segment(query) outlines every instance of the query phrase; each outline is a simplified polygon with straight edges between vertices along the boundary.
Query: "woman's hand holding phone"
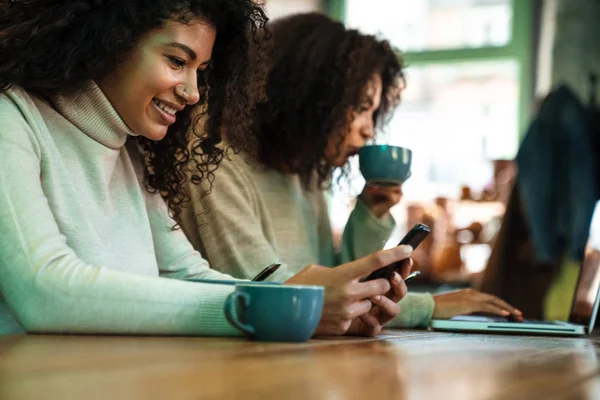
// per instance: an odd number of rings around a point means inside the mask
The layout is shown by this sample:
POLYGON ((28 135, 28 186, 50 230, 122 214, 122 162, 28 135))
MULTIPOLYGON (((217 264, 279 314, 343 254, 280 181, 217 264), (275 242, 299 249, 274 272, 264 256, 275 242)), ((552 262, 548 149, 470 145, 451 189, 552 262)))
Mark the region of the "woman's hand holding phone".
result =
MULTIPOLYGON (((394 272, 390 281, 391 287, 390 291, 384 295, 380 295, 370 299, 373 305, 369 312, 362 315, 353 321, 348 334, 353 334, 358 331, 360 336, 373 336, 378 334, 383 328, 384 324, 392 320, 400 311, 400 307, 398 303, 407 293, 407 288, 404 279, 401 277, 407 275, 394 272)), ((407 272, 412 267, 412 263, 405 263, 407 272)))
POLYGON ((286 284, 320 285, 325 287, 325 300, 322 317, 315 335, 343 335, 372 336, 378 334, 381 330, 383 325, 397 315, 399 311, 397 302, 405 296, 407 290, 403 279, 409 274, 412 263, 410 256, 412 249, 408 246, 398 246, 390 249, 377 252, 352 262, 341 265, 335 268, 329 268, 317 265, 310 265, 288 280, 286 284), (382 279, 376 279, 362 282, 361 278, 382 267, 405 260, 402 268, 392 276, 392 280, 382 279))
MULTIPOLYGON (((412 252, 427 236, 430 232, 430 228, 423 224, 417 224, 410 230, 400 242, 397 246, 410 246, 412 252)), ((400 263, 394 263, 373 272, 364 280, 367 281, 382 278, 391 279, 393 272, 400 269, 401 267, 400 263)), ((412 259, 411 261, 411 267, 412 265, 412 259)))
MULTIPOLYGON (((353 331, 360 332, 360 336, 373 336, 379 333, 382 329, 384 324, 393 319, 400 311, 398 303, 408 292, 405 282, 409 274, 413 264, 411 258, 407 258, 399 262, 401 268, 396 271, 393 271, 389 280, 391 288, 386 294, 370 298, 373 305, 369 312, 362 315, 356 320, 354 320, 349 330, 351 335, 353 331)), ((408 255, 413 249, 409 246, 396 246, 404 249, 408 255)), ((382 278, 377 279, 382 281, 382 278)))

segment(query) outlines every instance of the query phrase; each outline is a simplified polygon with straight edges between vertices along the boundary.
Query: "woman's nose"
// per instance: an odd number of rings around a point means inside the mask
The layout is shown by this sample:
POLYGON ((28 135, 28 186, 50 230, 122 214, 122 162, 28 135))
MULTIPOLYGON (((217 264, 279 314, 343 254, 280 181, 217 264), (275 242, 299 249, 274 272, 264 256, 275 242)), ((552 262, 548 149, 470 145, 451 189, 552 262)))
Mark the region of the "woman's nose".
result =
POLYGON ((189 105, 196 104, 199 100, 199 93, 198 89, 196 85, 192 85, 185 83, 187 84, 180 84, 176 86, 175 90, 177 95, 183 99, 189 105))
POLYGON ((373 123, 369 118, 369 121, 365 123, 365 124, 361 130, 361 135, 367 139, 373 139, 375 134, 374 133, 374 127, 373 123))

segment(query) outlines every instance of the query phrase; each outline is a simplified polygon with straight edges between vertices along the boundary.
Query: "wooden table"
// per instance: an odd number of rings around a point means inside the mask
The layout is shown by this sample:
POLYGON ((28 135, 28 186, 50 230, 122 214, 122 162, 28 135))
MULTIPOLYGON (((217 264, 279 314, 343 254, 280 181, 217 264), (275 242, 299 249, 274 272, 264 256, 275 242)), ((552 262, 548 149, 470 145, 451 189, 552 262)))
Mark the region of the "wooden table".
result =
POLYGON ((376 338, 321 339, 302 344, 259 343, 238 339, 204 338, 81 336, 54 336, 32 335, 0 337, 0 399, 222 399, 355 399, 368 400, 391 399, 600 399, 600 370, 597 358, 600 338, 561 338, 438 333, 413 331, 388 331, 376 338))

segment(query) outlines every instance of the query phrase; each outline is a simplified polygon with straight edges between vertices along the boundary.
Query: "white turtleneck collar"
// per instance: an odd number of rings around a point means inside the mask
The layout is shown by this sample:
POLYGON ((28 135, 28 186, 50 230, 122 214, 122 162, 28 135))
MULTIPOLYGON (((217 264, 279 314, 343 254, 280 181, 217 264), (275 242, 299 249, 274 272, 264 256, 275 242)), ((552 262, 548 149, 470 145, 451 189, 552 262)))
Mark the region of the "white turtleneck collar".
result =
POLYGON ((51 98, 54 108, 69 121, 90 137, 100 143, 112 149, 118 149, 124 145, 128 136, 137 136, 125 123, 122 119, 99 87, 95 82, 90 82, 87 88, 78 91, 74 93, 56 95, 51 98))

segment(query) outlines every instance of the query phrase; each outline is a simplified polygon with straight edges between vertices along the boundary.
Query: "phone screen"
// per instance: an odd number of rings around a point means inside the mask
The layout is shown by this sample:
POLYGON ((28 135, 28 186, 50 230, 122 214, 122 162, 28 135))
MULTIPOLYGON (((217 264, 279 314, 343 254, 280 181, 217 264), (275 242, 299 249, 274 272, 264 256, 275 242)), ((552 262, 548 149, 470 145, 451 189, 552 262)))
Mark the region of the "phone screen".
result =
MULTIPOLYGON (((420 243, 425 239, 430 232, 430 228, 426 225, 422 224, 417 224, 408 232, 398 245, 410 245, 413 249, 413 250, 417 248, 420 243)), ((381 278, 391 279, 393 272, 400 268, 400 263, 395 263, 372 272, 365 280, 371 280, 381 278)))

